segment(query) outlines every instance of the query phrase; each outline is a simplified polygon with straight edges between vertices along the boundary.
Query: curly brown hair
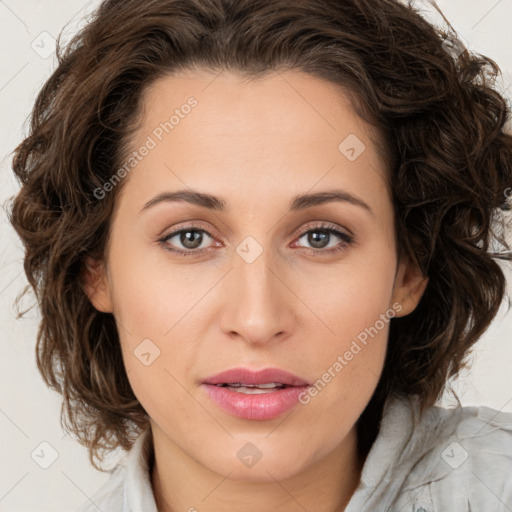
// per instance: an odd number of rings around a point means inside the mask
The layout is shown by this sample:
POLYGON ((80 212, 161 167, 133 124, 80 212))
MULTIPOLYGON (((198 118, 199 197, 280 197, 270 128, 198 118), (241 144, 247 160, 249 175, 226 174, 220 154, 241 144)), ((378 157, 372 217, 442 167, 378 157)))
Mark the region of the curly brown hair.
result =
POLYGON ((465 357, 495 316, 505 295, 506 280, 496 258, 511 259, 510 248, 498 227, 511 228, 504 213, 512 183, 512 137, 505 128, 511 112, 506 101, 493 85, 500 71, 494 60, 459 47, 460 54, 449 49, 458 38, 453 28, 436 28, 412 5, 393 0, 144 0, 105 0, 88 23, 63 50, 59 40, 57 47, 58 67, 40 90, 31 115, 30 133, 14 151, 13 169, 22 186, 8 215, 25 247, 24 268, 29 284, 20 295, 33 288, 42 316, 37 338, 36 354, 38 367, 46 383, 63 395, 61 422, 88 448, 92 465, 114 447, 131 448, 135 435, 148 425, 148 416, 132 391, 123 364, 114 315, 96 311, 84 290, 83 273, 86 256, 102 259, 109 236, 110 221, 122 181, 100 200, 97 193, 110 179, 123 160, 140 111, 142 94, 155 80, 167 74, 196 67, 213 71, 232 70, 250 78, 275 70, 297 69, 335 84, 349 96, 359 115, 377 128, 386 144, 389 161, 389 185, 394 206, 398 252, 412 257, 430 281, 416 310, 404 318, 392 318, 384 370, 373 397, 357 422, 360 454, 366 454, 377 434, 384 402, 391 394, 418 395, 422 409, 437 401, 449 381, 466 363, 465 357))

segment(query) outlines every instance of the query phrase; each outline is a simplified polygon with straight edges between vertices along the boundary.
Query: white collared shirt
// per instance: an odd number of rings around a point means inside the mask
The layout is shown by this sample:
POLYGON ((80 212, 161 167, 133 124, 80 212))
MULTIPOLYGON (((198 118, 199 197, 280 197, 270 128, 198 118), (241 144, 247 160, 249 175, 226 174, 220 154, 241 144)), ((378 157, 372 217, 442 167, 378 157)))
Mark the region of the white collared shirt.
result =
MULTIPOLYGON (((437 407, 428 408, 415 425, 413 419, 418 417, 418 402, 414 396, 408 399, 392 396, 385 404, 380 430, 364 463, 360 481, 344 512, 512 512, 512 413, 505 413, 483 406, 448 409, 437 407)), ((149 458, 152 448, 150 431, 146 430, 138 438, 131 449, 112 471, 109 480, 76 512, 157 512, 149 471, 149 458)), ((201 510, 198 497, 197 510, 201 510)))

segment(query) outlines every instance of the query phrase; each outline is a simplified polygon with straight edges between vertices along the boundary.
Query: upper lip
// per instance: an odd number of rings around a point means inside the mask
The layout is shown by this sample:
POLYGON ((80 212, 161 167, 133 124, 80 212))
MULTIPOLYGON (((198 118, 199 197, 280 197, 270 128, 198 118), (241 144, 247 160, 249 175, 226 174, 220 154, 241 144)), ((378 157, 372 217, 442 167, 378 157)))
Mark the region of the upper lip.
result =
POLYGON ((306 380, 287 371, 277 368, 267 368, 260 370, 252 370, 248 368, 234 368, 219 373, 205 379, 202 383, 211 385, 222 384, 230 384, 237 383, 253 385, 272 383, 280 383, 289 386, 306 386, 310 385, 306 380))

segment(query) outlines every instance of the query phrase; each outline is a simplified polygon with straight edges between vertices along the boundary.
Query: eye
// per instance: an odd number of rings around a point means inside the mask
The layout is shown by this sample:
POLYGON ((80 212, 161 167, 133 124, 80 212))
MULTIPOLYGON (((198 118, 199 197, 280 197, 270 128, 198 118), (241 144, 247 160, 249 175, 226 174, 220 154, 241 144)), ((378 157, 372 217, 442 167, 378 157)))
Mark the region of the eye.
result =
MULTIPOLYGON (((311 244, 311 248, 304 247, 316 254, 330 253, 347 249, 349 245, 353 243, 353 236, 334 225, 328 224, 320 224, 322 225, 309 226, 308 230, 303 232, 293 246, 297 246, 298 241, 305 238, 307 243, 311 244), (333 247, 328 248, 333 236, 341 241, 333 247)), ((215 240, 209 232, 197 226, 191 225, 184 228, 172 232, 157 240, 166 250, 184 256, 188 256, 199 255, 212 247, 207 245, 208 239, 215 240), (174 239, 177 239, 172 243, 170 242, 174 239), (175 244, 179 244, 177 248, 175 244)))
POLYGON ((172 232, 157 240, 168 250, 185 256, 192 255, 196 255, 204 250, 206 248, 201 246, 205 240, 204 233, 209 238, 214 239, 207 231, 196 226, 188 226, 188 227, 172 232), (175 243, 179 243, 183 248, 177 248, 168 242, 175 238, 176 239, 175 243))
POLYGON ((328 224, 323 224, 312 227, 301 235, 298 241, 304 238, 308 244, 312 245, 313 252, 329 253, 342 250, 346 250, 349 245, 353 243, 353 237, 336 226, 328 224), (330 248, 326 249, 334 237, 342 241, 330 248))

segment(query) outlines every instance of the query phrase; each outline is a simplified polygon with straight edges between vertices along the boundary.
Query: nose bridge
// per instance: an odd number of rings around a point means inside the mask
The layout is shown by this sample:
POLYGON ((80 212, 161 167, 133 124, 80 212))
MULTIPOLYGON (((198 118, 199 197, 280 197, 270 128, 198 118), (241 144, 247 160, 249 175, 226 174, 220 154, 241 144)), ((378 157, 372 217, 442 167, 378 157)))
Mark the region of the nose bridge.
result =
POLYGON ((284 324, 287 306, 282 283, 278 276, 279 269, 270 247, 264 247, 251 237, 247 237, 236 249, 234 265, 231 277, 234 294, 231 299, 228 318, 226 328, 239 334, 248 341, 255 342, 266 342, 276 334, 287 329, 284 324))
POLYGON ((237 247, 238 260, 235 266, 235 275, 240 287, 239 291, 242 295, 244 304, 251 304, 253 308, 260 308, 264 305, 270 306, 278 293, 275 272, 275 259, 273 257, 270 245, 264 249, 255 239, 249 237, 237 247))

